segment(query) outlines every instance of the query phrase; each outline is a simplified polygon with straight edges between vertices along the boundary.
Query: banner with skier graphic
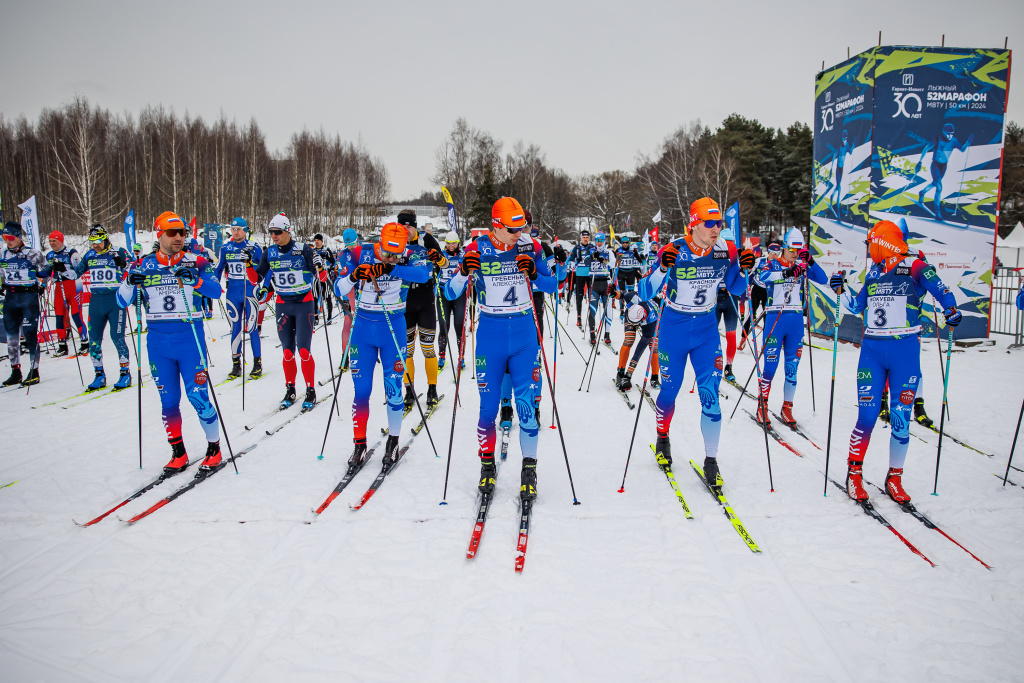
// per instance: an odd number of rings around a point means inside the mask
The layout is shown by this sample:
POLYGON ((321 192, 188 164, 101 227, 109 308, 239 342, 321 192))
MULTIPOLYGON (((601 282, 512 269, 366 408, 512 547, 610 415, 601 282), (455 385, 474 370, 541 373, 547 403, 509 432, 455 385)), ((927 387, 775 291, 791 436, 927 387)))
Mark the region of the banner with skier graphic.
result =
MULTIPOLYGON (((986 337, 1000 179, 1003 122, 1009 77, 1010 51, 990 49, 885 46, 872 49, 816 76, 814 160, 814 193, 812 203, 811 251, 826 271, 846 270, 852 286, 860 288, 868 265, 865 242, 868 227, 887 218, 903 228, 911 253, 922 252, 954 295, 965 319, 953 334, 957 338, 986 337)), ((832 334, 835 297, 827 287, 817 286, 811 296, 815 332, 832 334)), ((845 316, 838 335, 844 340, 859 341, 863 330, 859 317, 845 316)), ((931 317, 932 300, 924 302, 925 320, 931 317)), ((934 327, 926 321, 924 334, 934 334, 934 327)))
MULTIPOLYGON (((956 338, 988 337, 988 317, 996 227, 1010 54, 1008 50, 894 47, 879 55, 875 67, 875 102, 871 216, 875 221, 887 219, 905 226, 911 253, 922 251, 954 296, 965 319, 955 331, 956 338)), ((933 302, 928 298, 924 309, 931 310, 933 302)))

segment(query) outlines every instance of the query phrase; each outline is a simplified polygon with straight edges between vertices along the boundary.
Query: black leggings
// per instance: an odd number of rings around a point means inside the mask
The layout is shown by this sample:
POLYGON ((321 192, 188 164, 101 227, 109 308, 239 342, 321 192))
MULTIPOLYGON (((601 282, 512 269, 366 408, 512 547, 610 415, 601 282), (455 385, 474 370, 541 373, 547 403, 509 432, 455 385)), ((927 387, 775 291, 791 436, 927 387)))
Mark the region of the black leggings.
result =
POLYGON ((448 346, 448 332, 454 317, 454 326, 456 337, 451 344, 451 352, 457 357, 462 339, 466 310, 466 295, 464 291, 456 300, 452 301, 442 296, 438 300, 439 337, 440 345, 439 349, 442 356, 447 356, 448 346))

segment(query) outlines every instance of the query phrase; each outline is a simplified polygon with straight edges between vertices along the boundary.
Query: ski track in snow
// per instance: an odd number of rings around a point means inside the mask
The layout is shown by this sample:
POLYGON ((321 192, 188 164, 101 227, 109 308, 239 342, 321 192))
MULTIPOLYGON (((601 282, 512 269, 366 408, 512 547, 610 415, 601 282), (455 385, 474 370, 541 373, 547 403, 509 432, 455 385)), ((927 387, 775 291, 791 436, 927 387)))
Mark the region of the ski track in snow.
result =
MULTIPOLYGON (((152 381, 143 386, 144 469, 138 470, 137 388, 64 410, 60 405, 31 408, 81 391, 75 359, 43 359, 43 383, 30 390, 0 393, 0 483, 20 482, 0 491, 0 667, 3 680, 90 681, 210 681, 717 680, 729 681, 1018 680, 1024 646, 1024 493, 1000 483, 1024 386, 1024 363, 997 337, 997 346, 953 354, 947 430, 995 458, 944 441, 938 496, 932 496, 937 435, 914 424, 904 483, 922 512, 993 567, 992 571, 876 493, 878 511, 939 566, 931 568, 833 487, 822 497, 825 455, 788 430, 779 430, 805 457, 769 443, 776 492, 770 494, 762 431, 740 412, 729 421, 740 392, 723 382, 720 460, 730 502, 763 553, 751 554, 689 468, 687 459, 702 460, 698 397, 690 392, 692 369, 683 380, 672 430, 677 481, 695 517, 688 521, 646 446, 656 438, 652 410, 637 397, 645 365, 636 370, 633 398, 642 412, 624 493, 617 493, 634 418, 606 379, 614 374, 616 354, 600 353, 591 387, 578 392, 584 364, 560 331, 557 397, 580 507, 574 505, 547 394, 542 404, 539 485, 524 573, 513 572, 518 525, 519 429, 513 430, 478 555, 464 559, 476 512, 478 388, 466 363, 446 507, 440 505, 454 393, 451 371, 441 372, 438 390, 450 397, 429 424, 441 457, 435 458, 424 433, 362 511, 349 510, 380 470, 380 453, 312 525, 310 512, 341 479, 351 447, 351 378, 346 374, 323 461, 317 461, 330 401, 268 438, 262 432, 288 418, 274 415, 248 433, 242 427, 275 406, 282 394, 279 351, 265 355, 267 378, 246 385, 246 412, 241 412, 241 382, 216 388, 234 451, 259 442, 254 450, 194 490, 129 528, 112 515, 92 528, 77 528, 70 519, 89 520, 153 477, 169 456, 152 381)), ((825 447, 831 352, 804 349, 795 412, 808 436, 825 447), (811 414, 809 350, 814 354, 817 414, 811 414)), ((856 348, 840 344, 830 474, 841 481, 856 408, 856 348)), ((935 342, 922 343, 924 394, 932 418, 939 416, 942 388, 935 342)), ((887 466, 889 430, 878 424, 864 465, 868 480, 881 482, 887 466)), ((115 513, 128 519, 188 481, 191 472, 163 483, 115 513)), ((188 403, 182 406, 185 442, 193 456, 203 452, 203 434, 188 403)), ((231 368, 227 337, 209 343, 215 383, 231 368)), ((379 374, 368 429, 372 442, 385 422, 379 374)), ((330 376, 323 334, 313 336, 319 381, 330 376)), ((590 347, 562 308, 559 315, 582 352, 590 347)), ((741 382, 753 366, 747 349, 733 363, 741 382)), ((783 396, 779 371, 770 404, 777 411, 783 396)), ((332 351, 339 353, 341 324, 330 325, 332 351)), ((208 322, 208 337, 222 335, 226 320, 208 322)), ((421 355, 416 355, 418 389, 426 389, 421 355)), ((264 344, 276 341, 272 323, 264 328, 264 344)), ((622 327, 616 319, 611 336, 619 343, 622 327)), ((115 351, 106 339, 107 366, 115 351)), ((557 358, 547 337, 548 361, 557 358)))

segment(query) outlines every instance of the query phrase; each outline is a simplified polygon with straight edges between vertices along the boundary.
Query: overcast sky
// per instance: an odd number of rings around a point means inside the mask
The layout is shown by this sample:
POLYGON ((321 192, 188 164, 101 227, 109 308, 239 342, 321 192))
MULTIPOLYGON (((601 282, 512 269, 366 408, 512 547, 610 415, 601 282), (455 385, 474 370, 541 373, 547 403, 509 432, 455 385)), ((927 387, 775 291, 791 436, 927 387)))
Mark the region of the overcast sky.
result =
MULTIPOLYGON (((145 104, 162 104, 212 121, 222 113, 242 124, 255 116, 272 151, 284 149, 292 132, 320 127, 347 140, 360 140, 388 165, 395 199, 409 198, 431 187, 435 150, 460 116, 504 142, 506 151, 519 139, 541 146, 549 164, 575 174, 634 168, 637 153, 650 151, 677 126, 697 118, 714 127, 733 111, 777 128, 812 120, 813 78, 819 69, 875 45, 881 28, 883 44, 939 45, 944 32, 947 46, 1000 47, 1008 35, 1010 49, 1024 48, 1024 1, 740 2, 722 0, 651 2, 602 1, 435 2, 372 0, 361 2, 244 1, 18 2, 5 1, 0 19, 8 30, 0 70, 5 96, 0 106, 3 116, 37 118, 42 108, 59 106, 77 94, 113 111, 137 113, 145 104)), ((1024 74, 1012 74, 1008 118, 1024 124, 1024 74)))

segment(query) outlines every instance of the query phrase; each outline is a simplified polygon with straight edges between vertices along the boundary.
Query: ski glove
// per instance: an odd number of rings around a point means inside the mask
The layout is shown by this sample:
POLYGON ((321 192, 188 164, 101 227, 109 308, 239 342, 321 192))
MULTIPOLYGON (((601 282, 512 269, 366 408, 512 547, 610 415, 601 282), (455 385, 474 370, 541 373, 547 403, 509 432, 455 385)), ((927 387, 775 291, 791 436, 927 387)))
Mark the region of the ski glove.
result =
POLYGON ((255 297, 258 302, 262 302, 266 300, 270 291, 264 286, 257 289, 254 294, 255 297))
POLYGON ((739 255, 739 261, 741 269, 748 270, 753 268, 756 259, 752 250, 742 250, 739 255))
POLYGON ((567 263, 568 258, 566 253, 564 249, 561 245, 556 244, 553 248, 553 252, 556 262, 563 264, 567 263))
POLYGON ((808 266, 813 265, 814 260, 810 253, 808 249, 805 248, 798 251, 798 256, 800 260, 808 266))
POLYGON ((675 245, 669 244, 662 250, 661 257, 661 270, 666 271, 674 266, 679 252, 675 245))
POLYGON ((783 275, 787 278, 798 278, 804 274, 807 268, 806 264, 802 262, 798 262, 783 271, 783 275))
POLYGON ((66 266, 63 261, 56 260, 51 263, 51 270, 55 273, 62 273, 66 271, 66 266))
POLYGON ((323 258, 320 253, 314 251, 312 261, 314 266, 317 271, 322 271, 324 268, 324 262, 323 258))
POLYGON ((444 257, 439 250, 435 249, 428 249, 427 256, 428 260, 437 265, 443 267, 445 261, 444 257))
POLYGON ((535 280, 537 277, 537 271, 535 262, 533 258, 525 254, 521 254, 516 257, 516 265, 520 272, 527 276, 531 280, 535 280))
POLYGON ((479 252, 475 251, 469 251, 464 254, 462 262, 460 266, 460 274, 465 275, 469 275, 474 271, 480 269, 481 265, 479 252))
POLYGON ((353 274, 355 280, 360 280, 368 282, 389 273, 394 269, 394 265, 382 263, 366 264, 359 264, 353 274))
POLYGON ((253 258, 255 254, 255 248, 251 245, 244 248, 241 252, 241 259, 247 264, 252 264, 253 258))
POLYGON ((191 286, 195 285, 198 281, 198 277, 195 271, 185 267, 179 267, 174 271, 174 275, 181 280, 183 284, 191 286))
POLYGON ((947 324, 952 327, 958 326, 962 320, 962 314, 955 306, 951 306, 943 310, 943 312, 947 324))
POLYGON ((123 254, 119 252, 114 252, 112 259, 115 265, 119 268, 125 268, 127 265, 127 261, 123 254))
POLYGON ((144 284, 146 280, 146 274, 140 270, 136 270, 128 273, 126 280, 130 284, 134 286, 138 286, 144 284))
POLYGON ((829 286, 837 295, 842 294, 845 284, 845 271, 840 270, 832 275, 829 280, 829 286))

